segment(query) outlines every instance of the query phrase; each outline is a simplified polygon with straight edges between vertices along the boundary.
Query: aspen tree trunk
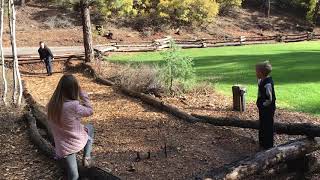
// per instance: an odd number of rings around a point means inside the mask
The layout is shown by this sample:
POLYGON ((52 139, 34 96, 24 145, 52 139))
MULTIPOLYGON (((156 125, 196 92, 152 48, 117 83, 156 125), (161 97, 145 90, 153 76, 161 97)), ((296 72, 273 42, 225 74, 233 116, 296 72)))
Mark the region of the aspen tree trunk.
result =
POLYGON ((1 0, 0 3, 1 3, 0 8, 0 54, 2 65, 2 69, 3 87, 3 95, 2 99, 5 105, 7 105, 7 100, 6 100, 8 88, 7 87, 6 73, 5 62, 3 48, 3 26, 4 20, 3 22, 4 16, 4 0, 1 0))
MULTIPOLYGON (((12 52, 13 61, 12 65, 13 79, 13 92, 12 96, 13 104, 16 104, 17 102, 16 98, 17 96, 17 83, 16 68, 14 59, 13 54, 12 52)), ((12 23, 11 16, 12 12, 11 11, 11 7, 10 2, 12 0, 8 0, 8 16, 9 20, 10 36, 11 40, 12 38, 12 23)))
POLYGON ((80 4, 81 6, 82 23, 83 27, 84 49, 85 47, 85 60, 86 62, 90 62, 94 60, 94 52, 92 40, 92 34, 91 23, 89 5, 88 0, 81 0, 80 4))
POLYGON ((20 6, 25 6, 25 0, 20 0, 20 6))
POLYGON ((9 22, 10 28, 11 43, 12 49, 13 62, 14 84, 14 103, 19 106, 21 105, 22 100, 22 96, 23 90, 21 77, 19 69, 17 51, 16 40, 16 36, 15 32, 16 30, 15 28, 16 16, 14 4, 14 0, 9 0, 9 18, 10 24, 9 22), (18 93, 18 100, 17 101, 16 97, 18 93), (19 86, 19 90, 18 89, 19 86))

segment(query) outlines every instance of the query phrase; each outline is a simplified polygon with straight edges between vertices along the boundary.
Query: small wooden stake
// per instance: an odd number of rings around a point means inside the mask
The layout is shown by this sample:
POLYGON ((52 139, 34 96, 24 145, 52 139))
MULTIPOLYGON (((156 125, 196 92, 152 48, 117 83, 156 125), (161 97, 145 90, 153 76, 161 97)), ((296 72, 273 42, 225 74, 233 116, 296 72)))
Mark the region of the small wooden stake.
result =
POLYGON ((167 144, 165 143, 164 149, 165 157, 167 158, 168 157, 167 152, 167 144))
POLYGON ((141 161, 140 153, 138 151, 136 154, 137 156, 135 160, 137 162, 141 161))

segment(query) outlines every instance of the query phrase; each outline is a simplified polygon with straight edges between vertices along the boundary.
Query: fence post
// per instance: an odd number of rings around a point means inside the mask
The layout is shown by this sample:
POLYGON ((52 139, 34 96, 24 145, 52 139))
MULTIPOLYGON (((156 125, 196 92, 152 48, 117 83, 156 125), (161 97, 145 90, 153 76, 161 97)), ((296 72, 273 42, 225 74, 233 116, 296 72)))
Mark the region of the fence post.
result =
POLYGON ((202 48, 206 48, 207 46, 206 41, 205 43, 202 39, 201 41, 201 46, 202 48))
POLYGON ((313 32, 307 32, 307 40, 309 41, 314 39, 315 37, 315 33, 313 32))
POLYGON ((246 37, 244 36, 240 36, 240 45, 243 45, 245 42, 246 41, 246 37))
POLYGON ((236 111, 244 112, 246 109, 246 103, 245 98, 246 92, 246 88, 240 85, 234 85, 233 87, 232 85, 233 99, 233 110, 236 111))

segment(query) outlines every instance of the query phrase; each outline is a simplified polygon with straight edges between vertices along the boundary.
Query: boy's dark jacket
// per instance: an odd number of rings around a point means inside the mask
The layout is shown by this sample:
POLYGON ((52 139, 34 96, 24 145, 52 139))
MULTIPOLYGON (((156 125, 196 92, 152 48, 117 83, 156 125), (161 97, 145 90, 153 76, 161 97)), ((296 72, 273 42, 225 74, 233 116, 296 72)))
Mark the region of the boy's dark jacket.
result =
POLYGON ((276 97, 275 93, 274 84, 272 77, 267 77, 267 78, 261 81, 258 87, 259 95, 257 100, 257 104, 258 108, 267 108, 276 109, 275 100, 276 102, 276 97), (269 100, 268 94, 267 96, 265 85, 270 83, 272 86, 272 102, 269 106, 265 107, 263 104, 268 98, 269 100))
POLYGON ((39 55, 41 60, 47 59, 49 57, 54 58, 54 57, 50 49, 46 46, 43 48, 39 48, 38 51, 39 55))

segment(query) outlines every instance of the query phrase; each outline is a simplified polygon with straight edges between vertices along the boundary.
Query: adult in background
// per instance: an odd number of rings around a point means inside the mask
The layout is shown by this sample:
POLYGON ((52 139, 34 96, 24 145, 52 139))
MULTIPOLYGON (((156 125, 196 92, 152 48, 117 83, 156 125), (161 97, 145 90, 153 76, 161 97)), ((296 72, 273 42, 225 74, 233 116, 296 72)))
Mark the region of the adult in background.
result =
POLYGON ((45 64, 48 76, 51 76, 52 74, 52 62, 54 59, 54 57, 50 49, 46 46, 44 42, 40 41, 42 42, 39 43, 40 47, 38 50, 39 56, 40 56, 40 60, 44 62, 45 64))

